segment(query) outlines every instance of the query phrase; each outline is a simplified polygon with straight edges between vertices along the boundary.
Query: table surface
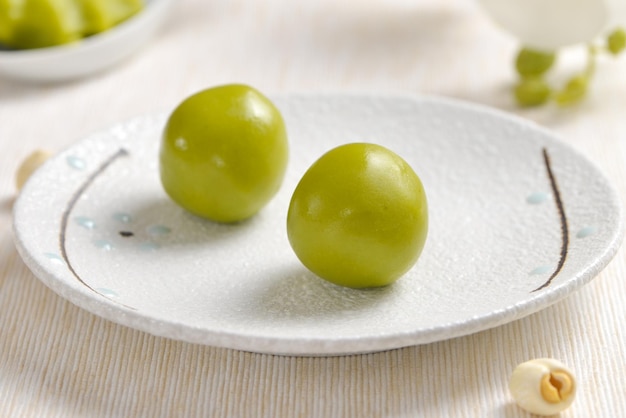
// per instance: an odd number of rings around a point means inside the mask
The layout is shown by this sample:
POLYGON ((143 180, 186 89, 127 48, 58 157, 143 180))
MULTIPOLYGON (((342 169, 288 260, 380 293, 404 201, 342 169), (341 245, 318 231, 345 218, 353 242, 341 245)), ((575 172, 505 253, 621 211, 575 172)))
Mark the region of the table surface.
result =
MULTIPOLYGON (((362 92, 443 95, 499 108, 544 125, 595 162, 615 185, 623 201, 626 191, 626 57, 600 61, 590 97, 580 105, 565 109, 549 106, 531 110, 516 108, 509 91, 515 77, 510 64, 518 46, 516 41, 493 25, 472 0, 298 0, 180 0, 159 36, 136 56, 111 70, 76 82, 41 86, 0 81, 0 417, 191 417, 196 416, 269 417, 529 417, 513 403, 507 388, 508 377, 517 363, 536 357, 556 357, 575 370, 580 387, 577 399, 563 417, 626 417, 626 327, 626 258, 623 249, 591 283, 555 305, 515 322, 473 335, 430 344, 371 354, 326 358, 273 356, 191 344, 157 337, 106 321, 71 304, 44 286, 23 263, 13 244, 11 213, 15 197, 14 174, 19 162, 35 148, 59 151, 92 132, 140 114, 170 109, 188 95, 209 86, 232 82, 245 82, 269 94, 296 92, 362 92)), ((556 70, 566 74, 576 62, 567 61, 556 70)))

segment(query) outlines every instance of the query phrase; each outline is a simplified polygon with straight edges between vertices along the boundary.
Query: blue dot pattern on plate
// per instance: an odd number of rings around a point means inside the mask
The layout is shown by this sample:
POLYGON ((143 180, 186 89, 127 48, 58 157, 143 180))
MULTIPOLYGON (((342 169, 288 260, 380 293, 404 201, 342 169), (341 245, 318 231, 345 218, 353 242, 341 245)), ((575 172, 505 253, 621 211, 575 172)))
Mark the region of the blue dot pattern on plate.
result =
POLYGON ((94 220, 90 218, 83 216, 78 216, 74 218, 74 219, 76 223, 86 229, 93 229, 97 226, 94 220))
POLYGON ((152 242, 142 242, 139 246, 139 248, 143 251, 149 252, 150 251, 154 251, 160 248, 160 245, 157 244, 152 242))
POLYGON ((112 290, 107 288, 97 288, 96 291, 102 295, 111 298, 115 298, 119 297, 119 294, 112 290))
POLYGON ((148 228, 148 233, 153 236, 161 236, 169 234, 172 230, 170 228, 162 225, 153 225, 148 228))
POLYGON ((110 241, 102 239, 103 240, 98 240, 94 241, 94 244, 96 247, 106 251, 109 251, 113 249, 113 245, 110 241))
POLYGON ((526 199, 527 203, 535 205, 540 204, 544 202, 548 199, 548 194, 544 192, 537 192, 530 194, 526 199))
POLYGON ((66 159, 68 165, 72 168, 78 170, 83 170, 87 167, 85 161, 80 158, 73 156, 68 156, 66 159))
POLYGON ((596 228, 592 226, 588 226, 588 227, 583 228, 577 232, 576 237, 579 238, 585 238, 594 234, 595 234, 596 230, 596 228))
POLYGON ((122 223, 129 223, 133 221, 132 215, 129 214, 124 212, 117 212, 113 214, 113 219, 114 219, 122 223))
MULTIPOLYGON (((155 224, 148 227, 146 230, 149 236, 156 238, 162 237, 171 233, 171 228, 160 224, 155 224)), ((80 226, 88 230, 96 229, 96 222, 91 218, 84 216, 78 216, 74 218, 74 222, 80 226)), ((121 211, 119 211, 112 214, 111 218, 123 224, 128 224, 134 221, 133 215, 129 213, 121 211)), ((106 239, 97 239, 92 241, 92 244, 96 247, 102 250, 107 251, 113 250, 115 246, 113 242, 106 239)), ((151 241, 144 241, 139 244, 139 249, 147 252, 159 249, 161 245, 151 241)), ((134 236, 133 230, 124 230, 116 232, 122 236, 122 237, 127 238, 134 236)))
POLYGON ((66 264, 65 263, 61 256, 58 255, 54 253, 44 253, 44 257, 45 255, 52 263, 60 265, 66 264))
POLYGON ((544 265, 536 268, 529 273, 531 275, 539 275, 548 273, 548 272, 552 271, 553 267, 549 265, 544 265))

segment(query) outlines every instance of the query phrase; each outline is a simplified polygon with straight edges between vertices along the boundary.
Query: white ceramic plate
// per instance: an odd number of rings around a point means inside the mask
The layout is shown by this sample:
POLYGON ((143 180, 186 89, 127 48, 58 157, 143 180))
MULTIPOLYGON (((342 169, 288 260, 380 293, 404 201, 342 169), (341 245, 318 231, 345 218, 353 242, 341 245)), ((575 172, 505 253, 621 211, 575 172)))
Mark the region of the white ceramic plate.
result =
POLYGON ((219 225, 189 215, 166 197, 159 182, 157 155, 165 114, 141 117, 90 136, 46 163, 28 182, 15 205, 14 223, 17 246, 25 262, 45 284, 80 307, 110 320, 154 334, 192 342, 258 352, 305 355, 343 354, 376 351, 436 341, 480 331, 526 316, 561 299, 595 277, 617 251, 622 238, 622 217, 617 195, 597 167, 540 127, 492 110, 435 98, 340 96, 291 96, 275 99, 287 122, 291 145, 291 159, 286 179, 278 196, 253 219, 240 225, 219 225), (303 267, 292 252, 286 236, 285 219, 291 192, 308 166, 331 147, 354 141, 378 142, 403 156, 422 178, 429 199, 430 233, 418 265, 391 287, 364 291, 337 287, 314 276, 303 267))
POLYGON ((172 2, 171 0, 146 0, 144 10, 124 22, 109 30, 87 38, 77 43, 46 48, 23 50, 0 50, 0 75, 8 78, 30 82, 59 82, 87 76, 108 68, 129 57, 153 37, 159 27, 166 18, 172 2))

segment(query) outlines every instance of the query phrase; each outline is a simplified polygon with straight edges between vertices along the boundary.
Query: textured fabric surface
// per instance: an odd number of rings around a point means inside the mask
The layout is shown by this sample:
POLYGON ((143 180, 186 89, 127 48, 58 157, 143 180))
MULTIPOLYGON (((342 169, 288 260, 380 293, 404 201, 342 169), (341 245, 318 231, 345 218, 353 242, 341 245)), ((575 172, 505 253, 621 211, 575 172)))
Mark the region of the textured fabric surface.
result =
MULTIPOLYGON (((188 95, 205 87, 228 82, 246 82, 267 93, 304 92, 365 92, 438 94, 468 100, 517 113, 557 132, 564 140, 596 163, 615 185, 623 200, 626 196, 626 57, 601 62, 590 97, 577 108, 522 110, 512 104, 509 88, 515 79, 510 64, 517 47, 515 41, 491 24, 472 0, 351 0, 347 1, 227 0, 179 0, 171 17, 157 39, 130 60, 109 71, 84 80, 56 85, 27 85, 0 79, 0 417, 194 417, 198 416, 263 417, 529 417, 512 402, 506 384, 516 364, 534 357, 556 357, 576 371, 580 386, 578 398, 562 417, 625 417, 626 329, 626 258, 623 249, 595 280, 563 301, 521 320, 467 337, 374 354, 325 358, 280 357, 195 345, 157 337, 106 321, 72 305, 41 284, 22 262, 14 246, 11 225, 11 211, 15 196, 14 173, 21 159, 37 148, 59 151, 92 132, 140 114, 170 109, 188 95)), ((581 64, 574 58, 561 64, 557 71, 566 74, 581 64)))

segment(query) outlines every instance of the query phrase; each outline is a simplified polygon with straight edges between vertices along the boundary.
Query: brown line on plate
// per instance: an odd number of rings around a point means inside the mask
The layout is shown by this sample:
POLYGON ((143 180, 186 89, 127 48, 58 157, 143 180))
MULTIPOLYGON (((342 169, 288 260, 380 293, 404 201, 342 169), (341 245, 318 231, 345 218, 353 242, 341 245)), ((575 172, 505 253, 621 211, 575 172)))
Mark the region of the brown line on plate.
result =
POLYGON ((569 244, 569 235, 567 218, 565 212, 564 207, 556 179, 552 170, 550 158, 547 149, 543 147, 543 157, 550 182, 560 220, 561 232, 561 248, 559 261, 556 268, 546 282, 531 292, 536 292, 549 286, 554 278, 558 275, 562 268, 567 257, 569 244))
POLYGON ((102 163, 95 172, 93 172, 71 197, 62 216, 59 240, 61 255, 73 276, 83 285, 95 293, 107 299, 133 310, 137 310, 135 308, 125 305, 110 298, 94 289, 89 285, 78 275, 68 257, 66 247, 66 233, 69 217, 78 200, 87 189, 95 180, 99 176, 115 161, 121 157, 129 155, 128 151, 122 148, 121 148, 102 163))

